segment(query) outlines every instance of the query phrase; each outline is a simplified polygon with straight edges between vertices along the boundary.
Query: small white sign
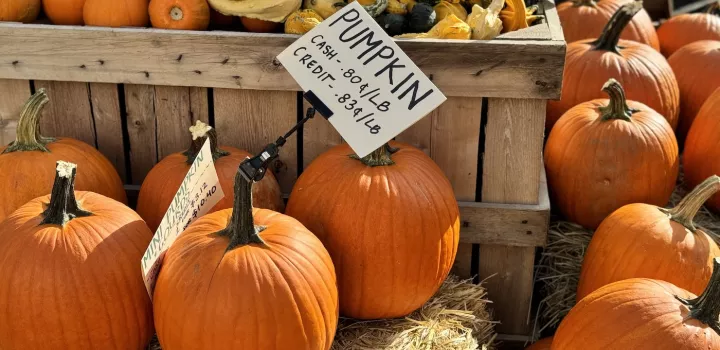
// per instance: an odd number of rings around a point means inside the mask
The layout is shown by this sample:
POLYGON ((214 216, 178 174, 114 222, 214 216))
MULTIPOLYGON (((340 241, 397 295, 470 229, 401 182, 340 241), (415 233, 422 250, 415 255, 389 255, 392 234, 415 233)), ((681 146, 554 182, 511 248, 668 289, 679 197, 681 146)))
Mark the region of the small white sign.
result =
POLYGON ((277 57, 305 92, 312 91, 334 114, 328 119, 358 155, 363 157, 393 138, 435 109, 447 99, 444 95, 410 59, 363 8, 357 0, 342 9, 297 40, 277 57))
POLYGON ((196 157, 164 216, 143 257, 141 263, 143 275, 146 287, 151 299, 153 295, 156 280, 166 251, 183 231, 195 220, 206 213, 222 199, 224 195, 217 176, 208 139, 204 144, 196 157))

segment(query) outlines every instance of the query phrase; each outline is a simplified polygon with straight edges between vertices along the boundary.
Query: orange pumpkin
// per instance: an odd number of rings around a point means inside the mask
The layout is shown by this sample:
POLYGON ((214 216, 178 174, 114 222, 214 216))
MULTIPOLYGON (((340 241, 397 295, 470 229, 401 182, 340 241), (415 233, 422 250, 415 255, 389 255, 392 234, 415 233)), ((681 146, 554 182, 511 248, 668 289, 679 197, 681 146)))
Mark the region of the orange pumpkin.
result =
POLYGON ((679 91, 676 79, 668 63, 662 55, 647 45, 619 39, 620 34, 633 17, 642 7, 637 3, 630 3, 622 6, 614 15, 598 40, 585 40, 569 44, 567 48, 561 100, 557 101, 548 101, 546 125, 548 129, 552 128, 556 121, 568 110, 578 104, 602 97, 596 86, 600 86, 611 77, 617 79, 625 88, 628 98, 645 104, 665 117, 673 128, 676 128, 679 111, 679 91))
POLYGON ((618 281, 631 278, 648 278, 666 281, 691 292, 698 294, 704 290, 712 273, 712 260, 720 255, 720 249, 709 235, 694 226, 693 219, 706 200, 720 189, 720 177, 713 176, 697 187, 682 200, 675 208, 668 210, 653 205, 637 203, 624 206, 605 219, 594 233, 585 255, 577 290, 577 301, 603 286, 618 281))
POLYGON ((302 349, 327 350, 331 347, 338 320, 338 296, 334 267, 327 251, 316 237, 294 218, 268 210, 251 208, 252 184, 237 172, 233 208, 204 216, 189 226, 167 251, 156 285, 153 299, 157 332, 160 343, 165 350, 189 349, 252 349, 275 350, 302 349))
POLYGON ((553 339, 552 337, 548 337, 539 340, 528 347, 524 350, 550 350, 553 339))
POLYGON ((660 26, 657 33, 660 40, 662 53, 668 58, 675 52, 686 45, 697 41, 706 40, 720 40, 720 1, 709 8, 708 13, 700 13, 682 14, 671 18, 660 26))
POLYGON ((438 289, 448 274, 456 256, 459 233, 459 210, 451 185, 438 166, 423 152, 407 144, 393 142, 358 160, 347 144, 336 146, 318 157, 304 171, 294 186, 288 203, 287 214, 296 218, 317 235, 330 252, 338 272, 341 314, 352 318, 367 319, 402 317, 422 306, 438 289))
POLYGON ((84 23, 83 18, 83 9, 86 0, 43 0, 43 8, 44 12, 53 24, 60 25, 81 25, 84 23))
POLYGON ((720 315, 720 259, 715 259, 713 275, 708 286, 700 297, 667 282, 649 279, 632 279, 615 282, 592 293, 579 302, 563 320, 554 336, 552 350, 597 350, 620 349, 653 350, 701 350, 720 349, 720 325, 717 320, 720 315))
POLYGON ((41 6, 41 0, 4 0, 0 2, 0 22, 18 22, 29 23, 35 21, 39 14, 41 6))
POLYGON ((146 27, 149 23, 149 19, 148 6, 149 0, 125 0, 121 1, 95 0, 86 0, 83 12, 83 18, 86 25, 91 26, 120 27, 146 27))
MULTIPOLYGON (((707 100, 699 112, 688 134, 685 146, 683 160, 684 170, 686 183, 691 186, 695 186, 701 182, 705 178, 712 175, 720 175, 720 125, 720 88, 718 88, 707 100)), ((705 205, 716 212, 720 213, 720 194, 716 194, 705 205)))
MULTIPOLYGON (((144 218, 151 230, 155 231, 160 224, 175 195, 191 166, 206 140, 210 139, 214 162, 220 185, 225 195, 208 213, 231 208, 234 201, 233 195, 234 179, 239 165, 247 158, 251 156, 248 152, 231 147, 218 146, 216 130, 199 121, 190 129, 193 140, 188 150, 169 155, 151 169, 142 184, 138 198, 137 211, 144 218)), ((284 203, 279 185, 273 174, 269 171, 263 179, 253 187, 253 203, 256 207, 269 209, 280 212, 284 211, 284 203)))
POLYGON ((156 28, 187 30, 206 30, 210 23, 210 8, 205 0, 151 0, 149 7, 149 13, 152 26, 156 28))
MULTIPOLYGON (((574 0, 561 3, 557 7, 557 12, 561 22, 565 39, 569 43, 586 39, 594 39, 600 36, 604 27, 612 16, 621 6, 635 0, 603 0, 597 2, 593 0, 574 0)), ((641 9, 632 19, 628 25, 622 32, 620 38, 645 44, 658 51, 660 50, 659 40, 651 19, 645 10, 641 9)))
POLYGON ((674 53, 668 60, 674 72, 678 82, 680 94, 680 119, 676 134, 681 146, 697 114, 704 103, 714 90, 720 87, 720 45, 720 41, 699 41, 687 45, 674 53))
POLYGON ((240 17, 241 22, 247 31, 251 32, 268 33, 276 32, 281 27, 282 23, 267 21, 259 19, 252 18, 246 17, 240 17))
POLYGON ((600 99, 580 104, 568 111, 551 131, 545 149, 545 162, 548 180, 554 204, 567 219, 590 229, 596 228, 605 217, 624 205, 634 203, 647 203, 660 206, 666 204, 674 189, 679 169, 678 147, 670 125, 657 113, 642 103, 626 100, 622 86, 612 78, 601 89, 609 95, 610 99, 600 99))
MULTIPOLYGON (((74 191, 75 164, 61 162, 57 163, 56 174, 51 195, 33 199, 16 211, 0 224, 0 275, 3 281, 0 287, 0 343, 4 349, 144 349, 153 334, 152 306, 138 265, 153 235, 140 217, 126 206, 107 197, 91 192, 74 191)), ((47 164, 38 164, 34 170, 39 170, 47 164)))
POLYGON ((122 181, 110 161, 94 148, 87 144, 71 138, 49 138, 40 136, 38 124, 42 109, 49 100, 45 89, 39 89, 26 103, 21 113, 18 123, 16 141, 5 147, 0 147, 0 184, 0 193, 13 194, 4 196, 0 206, 0 221, 31 199, 50 193, 52 182, 55 174, 51 169, 57 161, 63 159, 78 164, 83 170, 77 180, 78 190, 96 192, 126 204, 127 200, 122 181))

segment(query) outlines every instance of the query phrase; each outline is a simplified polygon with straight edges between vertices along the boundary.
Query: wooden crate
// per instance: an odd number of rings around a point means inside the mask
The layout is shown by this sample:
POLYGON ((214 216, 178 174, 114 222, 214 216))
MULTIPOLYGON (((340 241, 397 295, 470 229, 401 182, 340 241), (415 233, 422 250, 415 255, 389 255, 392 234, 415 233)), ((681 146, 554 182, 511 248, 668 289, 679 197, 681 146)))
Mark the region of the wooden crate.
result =
MULTIPOLYGON (((0 23, 0 143, 12 142, 19 106, 36 89, 45 87, 51 99, 40 125, 44 134, 77 138, 97 147, 114 163, 132 195, 153 165, 167 155, 185 149, 189 143, 188 127, 197 119, 210 123, 219 131, 220 143, 256 152, 290 128, 303 116, 305 106, 298 86, 274 57, 297 38, 293 36, 231 32, 194 32, 145 29, 120 29, 0 23)), ((462 234, 454 272, 466 278, 476 274, 486 281, 496 317, 502 322, 498 331, 510 334, 527 334, 536 246, 545 244, 549 214, 549 205, 541 155, 543 142, 546 100, 559 98, 566 47, 553 2, 543 1, 541 7, 547 19, 544 23, 488 41, 405 40, 398 44, 449 98, 446 103, 396 138, 423 149, 438 163, 451 181, 461 208, 462 234)), ((319 154, 342 140, 327 121, 317 117, 284 146, 275 170, 283 190, 288 194, 299 173, 319 154)))

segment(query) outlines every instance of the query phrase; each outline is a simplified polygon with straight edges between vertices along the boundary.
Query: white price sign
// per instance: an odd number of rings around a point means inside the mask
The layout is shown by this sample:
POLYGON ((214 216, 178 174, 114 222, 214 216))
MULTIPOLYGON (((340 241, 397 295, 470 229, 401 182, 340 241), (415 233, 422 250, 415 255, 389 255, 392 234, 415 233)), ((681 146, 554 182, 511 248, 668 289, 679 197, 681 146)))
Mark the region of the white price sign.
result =
POLYGON ((207 139, 192 164, 181 185, 172 201, 150 243, 141 261, 143 275, 148 293, 152 299, 155 283, 166 251, 183 231, 195 220, 206 213, 224 197, 213 162, 209 139, 207 139))
POLYGON ((328 119, 359 156, 365 156, 396 136, 435 109, 447 99, 444 95, 409 58, 362 7, 357 0, 342 9, 297 40, 277 57, 305 92, 311 92, 329 108, 332 114, 328 119))

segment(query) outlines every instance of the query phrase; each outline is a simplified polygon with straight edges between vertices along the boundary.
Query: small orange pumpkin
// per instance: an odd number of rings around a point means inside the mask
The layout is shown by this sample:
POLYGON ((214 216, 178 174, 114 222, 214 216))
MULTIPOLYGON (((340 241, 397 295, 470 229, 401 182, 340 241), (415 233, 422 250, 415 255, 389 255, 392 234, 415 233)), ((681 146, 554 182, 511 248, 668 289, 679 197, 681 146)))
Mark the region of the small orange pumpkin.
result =
POLYGON ((43 0, 43 8, 44 12, 53 24, 60 25, 81 25, 84 23, 83 18, 83 9, 86 0, 43 0))
POLYGON ((91 26, 120 27, 146 27, 149 23, 149 17, 148 8, 149 0, 86 0, 83 10, 83 18, 86 25, 91 26))
POLYGON ((266 33, 270 33, 278 31, 282 23, 267 21, 259 19, 247 17, 240 17, 240 20, 246 30, 250 32, 266 33))
POLYGON ((35 21, 39 14, 41 6, 41 0, 2 0, 0 3, 0 22, 18 22, 29 23, 35 21))
POLYGON ((720 40, 720 0, 710 7, 706 13, 695 13, 683 14, 672 17, 658 28, 657 33, 660 40, 662 53, 668 58, 675 52, 684 46, 696 41, 707 40, 720 40))
POLYGON ((206 30, 210 23, 210 8, 205 0, 151 0, 149 7, 149 13, 152 26, 156 28, 186 30, 206 30))
MULTIPOLYGON (((720 126, 720 88, 718 88, 707 100, 698 113, 696 118, 688 134, 683 155, 683 161, 685 176, 685 181, 691 186, 695 186, 701 182, 705 178, 712 175, 720 175, 720 148, 719 144, 720 126)), ((706 204, 707 207, 720 214, 720 194, 715 194, 706 204)))

